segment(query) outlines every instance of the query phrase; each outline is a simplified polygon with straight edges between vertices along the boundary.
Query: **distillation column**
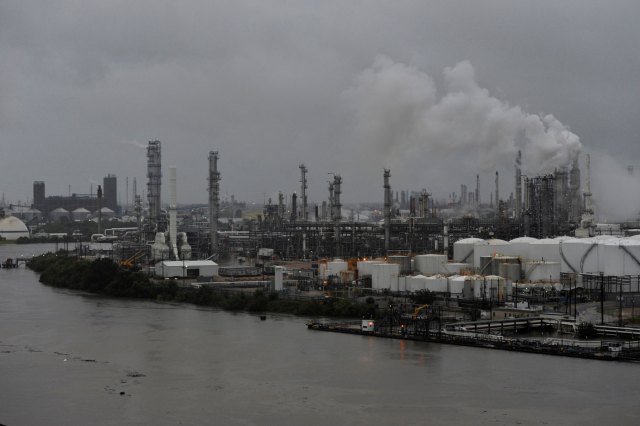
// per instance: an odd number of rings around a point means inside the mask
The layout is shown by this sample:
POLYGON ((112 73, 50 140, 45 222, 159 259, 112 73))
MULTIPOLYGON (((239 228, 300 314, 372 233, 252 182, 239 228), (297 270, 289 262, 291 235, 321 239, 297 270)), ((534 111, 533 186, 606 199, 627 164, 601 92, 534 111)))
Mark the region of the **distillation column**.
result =
POLYGON ((218 229, 219 207, 219 190, 220 174, 218 171, 218 161, 219 157, 217 151, 210 151, 209 156, 209 215, 210 231, 211 255, 216 254, 218 250, 218 229))
POLYGON ((179 260, 177 245, 177 199, 176 176, 176 166, 169 166, 169 187, 170 191, 169 214, 169 232, 171 251, 175 260, 179 260))
POLYGON ((391 187, 389 182, 390 174, 390 169, 384 169, 384 186, 383 184, 384 192, 384 249, 385 255, 389 252, 390 239, 391 213, 391 187))
POLYGON ((147 149, 148 169, 147 197, 149 206, 149 221, 151 226, 157 231, 159 231, 159 224, 161 217, 161 143, 158 139, 154 141, 149 141, 147 149))
POLYGON ((333 207, 334 211, 333 218, 335 226, 335 230, 336 256, 341 256, 341 229, 340 225, 341 219, 341 203, 340 199, 341 191, 341 186, 342 180, 340 175, 334 175, 333 191, 334 197, 333 207))
POLYGON ((521 173, 522 155, 521 151, 519 150, 517 155, 515 169, 515 197, 516 195, 515 204, 515 217, 518 221, 521 217, 522 213, 522 177, 521 173))

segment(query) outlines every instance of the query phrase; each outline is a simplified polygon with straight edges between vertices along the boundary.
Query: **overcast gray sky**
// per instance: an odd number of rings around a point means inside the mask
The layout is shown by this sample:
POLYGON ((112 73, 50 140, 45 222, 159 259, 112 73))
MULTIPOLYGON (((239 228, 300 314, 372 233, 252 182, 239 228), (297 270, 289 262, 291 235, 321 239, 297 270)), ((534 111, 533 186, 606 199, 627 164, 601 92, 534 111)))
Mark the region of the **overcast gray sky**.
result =
MULTIPOLYGON (((73 192, 86 193, 109 172, 118 175, 121 200, 125 198, 124 176, 137 177, 139 189, 146 187, 146 150, 137 147, 152 139, 161 139, 164 174, 170 164, 177 166, 179 202, 206 202, 207 155, 210 150, 220 151, 221 190, 245 201, 299 191, 299 162, 307 163, 311 202, 326 199, 329 172, 343 175, 343 201, 382 201, 382 168, 391 167, 393 189, 427 189, 442 199, 465 183, 471 188, 480 172, 483 200, 488 200, 496 168, 501 171, 501 194, 512 192, 514 150, 524 149, 529 174, 555 166, 580 151, 610 152, 608 167, 638 165, 640 156, 640 25, 640 1, 534 1, 337 1, 87 0, 0 0, 0 189, 9 201, 31 200, 33 180, 45 180, 48 195, 67 194, 69 183, 73 192)), ((640 208, 637 180, 629 181, 630 211, 640 208)))

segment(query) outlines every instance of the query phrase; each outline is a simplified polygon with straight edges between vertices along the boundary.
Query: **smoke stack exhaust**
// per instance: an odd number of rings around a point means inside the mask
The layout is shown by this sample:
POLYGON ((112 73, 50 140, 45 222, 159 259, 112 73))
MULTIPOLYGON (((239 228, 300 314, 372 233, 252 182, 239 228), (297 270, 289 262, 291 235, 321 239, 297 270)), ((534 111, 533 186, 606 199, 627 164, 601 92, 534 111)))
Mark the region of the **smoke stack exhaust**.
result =
POLYGON ((515 215, 516 219, 520 219, 522 212, 522 178, 521 174, 522 154, 519 150, 516 158, 515 173, 515 190, 516 194, 515 205, 515 215))

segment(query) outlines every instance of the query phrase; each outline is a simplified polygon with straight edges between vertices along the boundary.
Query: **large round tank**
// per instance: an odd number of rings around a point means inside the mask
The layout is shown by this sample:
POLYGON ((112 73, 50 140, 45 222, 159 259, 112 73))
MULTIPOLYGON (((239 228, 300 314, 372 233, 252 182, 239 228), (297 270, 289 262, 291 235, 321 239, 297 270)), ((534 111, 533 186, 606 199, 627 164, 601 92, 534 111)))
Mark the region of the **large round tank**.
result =
POLYGON ((497 301, 506 301, 506 281, 501 277, 495 275, 485 276, 484 282, 485 298, 490 300, 497 301))
POLYGON ((512 282, 521 280, 521 265, 518 263, 500 263, 498 269, 497 275, 503 278, 508 281, 512 282))
POLYGON ((341 259, 335 259, 332 261, 327 262, 327 268, 326 273, 327 277, 333 276, 340 277, 342 272, 348 270, 348 263, 341 259))
POLYGON ((165 235, 162 231, 155 234, 155 240, 151 247, 151 251, 153 260, 162 260, 169 259, 169 248, 165 241, 165 235))
POLYGON ((386 263, 385 262, 384 260, 366 260, 364 261, 358 261, 357 263, 358 275, 359 277, 368 276, 366 275, 371 276, 372 274, 372 266, 376 264, 386 263))
POLYGON ((426 290, 427 286, 427 277, 421 274, 414 276, 406 276, 406 290, 413 292, 419 291, 426 290))
POLYGON ((59 221, 62 219, 68 219, 69 217, 69 211, 65 209, 60 207, 60 208, 55 209, 49 213, 49 217, 51 221, 59 221))
POLYGON ((467 238, 456 241, 453 245, 453 258, 454 262, 467 263, 473 262, 475 244, 483 242, 484 240, 477 238, 467 238))
POLYGON ((474 256, 474 268, 481 268, 481 258, 488 256, 494 257, 499 255, 504 256, 509 255, 510 251, 510 243, 506 241, 498 239, 492 239, 481 242, 475 244, 473 258, 474 256))
POLYGON ((480 259, 480 264, 478 272, 481 275, 499 275, 499 268, 501 264, 514 264, 519 265, 521 260, 517 257, 509 256, 497 255, 495 256, 482 256, 480 259))
POLYGON ((425 289, 434 292, 444 293, 448 291, 447 278, 441 275, 430 276, 426 277, 425 284, 425 289))
POLYGON ((598 241, 591 238, 585 238, 583 239, 575 239, 561 242, 559 245, 559 250, 561 261, 561 272, 566 273, 597 273, 599 268, 598 253, 598 241))
POLYGON ((604 274, 617 276, 628 275, 640 275, 640 240, 626 238, 624 239, 606 241, 603 245, 604 257, 604 274))
POLYGON ((466 276, 456 275, 448 278, 448 291, 451 297, 456 298, 462 298, 466 281, 468 277, 466 276))
POLYGON ((385 289, 393 291, 399 291, 398 285, 399 269, 400 269, 398 264, 383 263, 385 264, 375 264, 372 268, 372 289, 382 290, 385 289))
POLYGON ((72 217, 74 221, 84 221, 88 219, 91 214, 92 213, 88 210, 84 208, 80 207, 72 211, 72 217))
POLYGON ((403 256, 395 255, 388 257, 388 262, 394 264, 398 264, 400 267, 400 274, 411 274, 411 258, 408 256, 403 256))
POLYGON ((414 258, 414 269, 422 274, 428 275, 432 275, 439 274, 445 272, 443 265, 447 263, 447 255, 431 254, 426 254, 424 255, 416 255, 414 258))
POLYGON ((460 274, 463 270, 467 270, 472 269, 472 265, 469 263, 450 262, 442 265, 443 269, 443 274, 448 275, 456 275, 460 274))
POLYGON ((535 262, 536 261, 545 261, 560 262, 559 241, 555 239, 551 239, 541 239, 537 241, 530 243, 530 256, 529 261, 535 262))
POLYGON ((551 262, 546 260, 544 261, 525 262, 525 279, 533 282, 542 281, 558 281, 560 278, 560 262, 551 262))
POLYGON ((520 257, 524 261, 530 260, 530 244, 534 242, 538 241, 538 239, 530 237, 521 237, 510 240, 510 251, 512 256, 520 257))

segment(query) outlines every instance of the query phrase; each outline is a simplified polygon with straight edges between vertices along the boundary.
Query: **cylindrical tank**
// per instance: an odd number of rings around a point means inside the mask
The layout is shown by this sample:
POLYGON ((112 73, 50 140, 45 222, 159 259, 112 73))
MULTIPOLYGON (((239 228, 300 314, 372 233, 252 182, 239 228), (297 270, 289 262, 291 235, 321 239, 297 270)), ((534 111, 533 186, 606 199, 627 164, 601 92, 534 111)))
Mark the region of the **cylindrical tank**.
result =
POLYGON ((368 260, 364 261, 357 261, 358 276, 361 277, 369 275, 369 276, 372 275, 372 266, 376 264, 386 263, 385 262, 384 260, 368 260))
POLYGON ((469 263, 449 262, 451 263, 446 263, 442 265, 443 269, 443 274, 448 275, 455 275, 459 274, 464 270, 468 270, 472 268, 472 265, 469 263))
POLYGON ((69 217, 69 211, 63 208, 57 208, 49 213, 49 217, 51 221, 58 221, 64 218, 64 219, 68 219, 69 217))
POLYGON ((428 275, 432 275, 439 274, 444 272, 444 266, 447 262, 447 255, 431 254, 426 254, 424 255, 416 255, 414 258, 414 267, 416 271, 422 274, 428 275))
POLYGON ((348 263, 341 259, 335 259, 332 261, 327 262, 327 277, 331 276, 335 276, 340 277, 341 273, 348 270, 348 263))
POLYGON ((518 263, 500 263, 499 266, 497 275, 498 275, 508 281, 521 281, 521 265, 518 263))
POLYGON ((448 291, 447 278, 441 275, 430 276, 426 277, 425 285, 425 289, 429 291, 434 292, 444 293, 448 291))
POLYGON ((473 262, 475 244, 483 242, 484 240, 477 238, 467 238, 456 241, 453 245, 453 251, 454 253, 453 258, 454 262, 469 263, 473 262))
POLYGON ((628 275, 640 275, 640 240, 626 238, 625 239, 613 240, 607 242, 603 244, 605 261, 604 262, 604 274, 617 276, 628 275))
POLYGON ((187 238, 187 234, 184 232, 182 232, 178 234, 178 238, 181 243, 180 244, 180 255, 181 259, 186 260, 187 260, 191 259, 192 249, 188 242, 187 238))
POLYGON ((529 237, 521 237, 510 240, 510 251, 512 256, 520 257, 524 261, 528 261, 530 258, 530 244, 534 242, 539 241, 535 238, 529 237))
POLYGON ((418 275, 414 276, 406 276, 406 287, 407 291, 415 292, 427 289, 427 277, 423 275, 418 275))
POLYGON ((486 276, 484 281, 485 287, 485 298, 495 301, 506 301, 506 285, 505 280, 501 277, 494 275, 489 275, 491 276, 486 276))
POLYGON ((72 211, 72 217, 74 221, 84 221, 88 219, 91 214, 91 212, 90 211, 86 209, 81 207, 76 209, 72 211))
POLYGON ((543 261, 525 262, 525 279, 533 282, 540 281, 556 281, 560 279, 560 263, 547 261, 543 261))
POLYGON ((398 264, 400 267, 400 274, 410 274, 411 272, 411 258, 408 256, 389 256, 388 258, 388 262, 394 264, 398 264))
POLYGON ((456 275, 448 278, 448 291, 451 297, 456 298, 462 298, 464 290, 465 282, 468 277, 464 276, 456 275))
POLYGON ((499 239, 492 239, 477 243, 474 248, 474 268, 481 268, 481 258, 485 256, 495 257, 499 255, 502 256, 506 256, 510 255, 510 243, 506 241, 499 239))
POLYGON ((387 263, 383 264, 377 264, 372 266, 372 288, 380 290, 385 289, 393 291, 399 291, 398 285, 399 269, 399 264, 394 264, 387 263))
POLYGON ((560 257, 559 246, 560 242, 555 239, 540 239, 540 240, 530 243, 530 261, 534 262, 537 261, 543 261, 560 262, 561 256, 560 257))

